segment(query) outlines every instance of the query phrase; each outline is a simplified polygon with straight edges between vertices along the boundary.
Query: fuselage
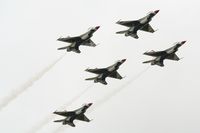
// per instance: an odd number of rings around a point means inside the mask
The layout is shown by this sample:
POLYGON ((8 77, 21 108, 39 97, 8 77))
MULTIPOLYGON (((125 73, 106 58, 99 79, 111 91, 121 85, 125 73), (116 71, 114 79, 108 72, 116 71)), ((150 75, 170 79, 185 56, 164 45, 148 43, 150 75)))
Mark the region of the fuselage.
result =
POLYGON ((101 26, 97 26, 90 29, 90 30, 83 34, 82 35, 73 37, 61 38, 57 39, 60 41, 71 43, 75 45, 79 45, 79 46, 83 43, 87 41, 93 36, 94 32, 96 32, 99 28, 101 26))
POLYGON ((104 79, 110 75, 111 75, 116 72, 119 68, 126 60, 127 59, 122 59, 124 60, 118 61, 114 64, 106 68, 105 73, 104 71, 101 75, 100 73, 97 78, 100 79, 104 79))
POLYGON ((72 121, 81 115, 85 113, 88 108, 92 105, 92 103, 88 103, 90 104, 87 104, 80 108, 74 111, 74 113, 72 113, 68 114, 67 110, 66 112, 54 112, 55 114, 60 115, 66 117, 65 121, 66 120, 67 121, 71 120, 72 121))
POLYGON ((153 12, 150 13, 146 16, 138 20, 139 22, 139 23, 133 26, 128 29, 128 32, 131 32, 128 34, 134 33, 132 34, 136 34, 138 30, 142 29, 142 28, 148 24, 149 24, 149 23, 152 19, 157 13, 153 12))
POLYGON ((157 64, 161 66, 164 66, 163 62, 165 59, 169 59, 178 61, 179 59, 179 57, 175 54, 178 50, 180 46, 181 47, 186 41, 181 41, 183 42, 179 42, 177 43, 173 46, 163 51, 154 52, 156 51, 149 52, 146 52, 143 54, 151 56, 156 57, 154 60, 143 62, 146 63, 151 62, 151 65, 153 65, 157 64))

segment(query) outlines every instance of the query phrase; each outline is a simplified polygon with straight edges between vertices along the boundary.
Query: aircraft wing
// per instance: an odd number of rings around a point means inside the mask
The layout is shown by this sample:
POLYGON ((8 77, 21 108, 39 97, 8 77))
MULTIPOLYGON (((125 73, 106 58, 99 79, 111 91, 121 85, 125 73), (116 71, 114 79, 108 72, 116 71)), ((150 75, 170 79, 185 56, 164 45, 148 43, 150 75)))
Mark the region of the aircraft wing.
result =
POLYGON ((102 69, 95 68, 97 69, 86 69, 85 71, 97 74, 100 74, 106 72, 107 69, 105 68, 100 68, 102 69))
POLYGON ((81 44, 84 46, 86 46, 95 47, 96 45, 90 38, 89 40, 81 44))
POLYGON ((80 115, 77 117, 75 118, 78 120, 89 122, 91 121, 83 114, 81 115, 80 115))
POLYGON ((118 79, 122 79, 122 77, 117 71, 115 72, 110 75, 109 76, 109 77, 118 79))
POLYGON ((59 112, 55 111, 54 114, 61 115, 62 116, 66 116, 64 117, 75 115, 75 112, 73 111, 68 111, 70 112, 66 111, 63 111, 59 112))
POLYGON ((131 27, 139 24, 139 21, 135 20, 133 21, 119 21, 116 23, 124 26, 131 27))
POLYGON ((151 51, 149 52, 145 52, 144 55, 146 55, 156 57, 161 56, 167 53, 164 51, 151 51))
POLYGON ((173 60, 177 61, 181 59, 175 54, 171 54, 171 55, 166 58, 166 59, 173 60))
POLYGON ((148 24, 146 25, 139 30, 141 30, 152 33, 156 32, 155 31, 151 26, 152 25, 148 24))
POLYGON ((82 39, 78 36, 76 37, 71 37, 61 38, 57 39, 58 41, 69 42, 71 43, 74 42, 80 41, 82 39))

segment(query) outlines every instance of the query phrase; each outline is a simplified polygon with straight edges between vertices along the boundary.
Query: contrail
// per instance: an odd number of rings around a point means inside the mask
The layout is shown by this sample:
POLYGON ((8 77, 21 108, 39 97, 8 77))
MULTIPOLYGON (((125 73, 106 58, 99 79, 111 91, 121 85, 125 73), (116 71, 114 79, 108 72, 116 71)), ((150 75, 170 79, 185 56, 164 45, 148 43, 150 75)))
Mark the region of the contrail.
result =
MULTIPOLYGON (((98 100, 95 102, 94 101, 93 109, 92 107, 89 111, 88 109, 88 113, 92 112, 93 110, 102 105, 107 101, 109 100, 114 96, 124 89, 139 78, 146 72, 147 72, 147 71, 150 67, 149 65, 148 67, 133 77, 125 83, 120 86, 112 91, 108 94, 102 98, 98 100)), ((51 133, 58 133, 64 130, 66 128, 62 126, 59 127, 55 130, 51 133)))
MULTIPOLYGON (((45 117, 41 122, 37 123, 37 125, 33 126, 29 132, 27 133, 35 133, 42 129, 46 125, 50 122, 54 120, 52 119, 55 119, 56 116, 54 115, 55 116, 49 115, 47 117, 46 115, 46 119, 45 117)), ((69 101, 67 102, 59 108, 59 110, 63 110, 65 108, 70 105, 77 100, 83 95, 91 88, 95 85, 93 84, 89 86, 81 92, 74 97, 69 101)))
POLYGON ((31 78, 23 84, 18 88, 17 89, 12 91, 11 94, 10 94, 1 101, 0 106, 0 111, 5 107, 11 102, 16 99, 19 95, 25 91, 30 87, 38 80, 44 76, 42 75, 45 75, 52 67, 56 65, 56 63, 60 61, 65 55, 66 54, 64 54, 48 66, 38 73, 33 77, 31 78))
POLYGON ((139 78, 146 72, 147 72, 147 70, 151 67, 149 66, 142 71, 136 75, 134 76, 129 80, 125 83, 120 86, 112 91, 108 94, 102 98, 96 101, 93 107, 90 111, 92 111, 99 106, 103 105, 105 102, 109 100, 114 96, 120 92, 128 86, 139 78))

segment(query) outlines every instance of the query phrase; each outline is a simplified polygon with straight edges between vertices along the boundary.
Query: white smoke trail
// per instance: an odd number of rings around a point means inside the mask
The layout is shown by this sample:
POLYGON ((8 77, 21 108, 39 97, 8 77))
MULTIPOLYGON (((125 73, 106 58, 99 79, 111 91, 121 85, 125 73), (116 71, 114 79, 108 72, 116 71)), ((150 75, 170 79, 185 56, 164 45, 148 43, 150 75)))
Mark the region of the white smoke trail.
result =
MULTIPOLYGON (((112 91, 108 94, 104 96, 104 97, 100 99, 95 102, 94 103, 94 104, 90 110, 88 110, 88 113, 92 112, 93 110, 102 105, 107 101, 109 100, 114 96, 120 92, 128 86, 139 78, 146 72, 147 72, 147 71, 150 67, 149 65, 148 67, 133 77, 125 83, 120 86, 112 91)), ((58 133, 62 132, 65 128, 66 127, 61 126, 59 127, 55 130, 51 133, 58 133)))
POLYGON ((61 127, 55 128, 57 129, 52 132, 53 133, 59 133, 63 131, 63 130, 67 128, 68 127, 59 126, 61 127))
POLYGON ((112 91, 108 94, 102 98, 96 101, 93 107, 90 111, 92 111, 99 106, 103 105, 105 102, 109 100, 114 96, 120 92, 128 86, 139 78, 146 72, 147 72, 147 71, 150 67, 149 65, 148 67, 136 75, 134 76, 129 80, 125 83, 120 86, 112 91))
MULTIPOLYGON (((44 126, 48 124, 48 123, 53 121, 53 118, 54 120, 56 116, 54 115, 55 116, 49 115, 47 117, 46 115, 46 119, 45 117, 41 122, 37 123, 37 125, 33 126, 29 132, 27 133, 35 133, 42 129, 44 127, 46 127, 44 126)), ((82 96, 91 88, 95 85, 93 84, 89 86, 77 95, 71 99, 71 100, 67 102, 59 108, 59 110, 63 110, 68 106, 70 105, 77 100, 82 96)))
POLYGON ((48 66, 38 73, 33 77, 31 78, 18 88, 10 93, 10 94, 1 101, 0 106, 0 111, 4 108, 11 102, 16 99, 19 95, 25 91, 30 87, 38 80, 49 71, 52 67, 56 65, 56 63, 60 61, 65 55, 66 54, 64 54, 48 66))

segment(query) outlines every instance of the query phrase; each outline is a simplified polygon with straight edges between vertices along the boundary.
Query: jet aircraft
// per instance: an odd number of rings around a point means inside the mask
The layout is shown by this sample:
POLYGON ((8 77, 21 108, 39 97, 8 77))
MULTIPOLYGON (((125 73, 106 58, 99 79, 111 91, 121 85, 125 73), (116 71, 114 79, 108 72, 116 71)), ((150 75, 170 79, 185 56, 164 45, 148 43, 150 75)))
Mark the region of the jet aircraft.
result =
POLYGON ((94 80, 94 84, 95 83, 99 82, 105 85, 107 85, 106 78, 107 77, 118 79, 122 79, 123 78, 117 71, 122 64, 127 60, 125 59, 121 60, 118 61, 114 64, 106 68, 102 68, 98 69, 99 68, 93 69, 86 69, 85 71, 97 74, 97 76, 92 78, 88 78, 85 80, 94 80))
POLYGON ((130 36, 136 39, 138 39, 139 38, 137 34, 137 31, 140 30, 152 33, 156 32, 155 31, 151 26, 149 23, 152 19, 159 11, 160 10, 155 10, 157 11, 153 11, 149 13, 144 17, 138 20, 130 21, 123 21, 119 20, 119 21, 115 23, 128 27, 128 29, 123 31, 116 32, 116 34, 125 34, 125 36, 130 36))
POLYGON ((75 127, 75 124, 73 122, 74 120, 78 120, 88 122, 92 121, 88 119, 84 114, 88 108, 93 104, 91 103, 87 103, 89 104, 86 104, 80 108, 76 110, 72 111, 59 111, 61 112, 57 111, 53 112, 55 114, 66 117, 65 119, 57 120, 53 121, 56 122, 62 122, 63 125, 66 125, 67 124, 73 127, 75 127))
POLYGON ((156 51, 158 52, 153 51, 149 52, 145 52, 144 55, 152 56, 156 58, 155 59, 143 62, 144 63, 151 63, 151 65, 157 65, 163 67, 164 65, 164 63, 163 63, 165 59, 173 60, 177 61, 181 59, 176 55, 176 51, 177 52, 179 47, 180 47, 184 44, 185 44, 186 41, 183 41, 175 43, 175 45, 163 51, 156 51))
POLYGON ((90 28, 89 31, 88 31, 85 33, 79 36, 71 37, 67 36, 69 37, 63 38, 61 37, 56 40, 69 43, 71 44, 68 46, 63 47, 59 48, 58 49, 58 50, 62 50, 66 49, 68 52, 72 51, 77 53, 81 53, 81 50, 80 52, 79 47, 80 45, 85 46, 95 47, 96 45, 91 39, 92 35, 93 37, 94 32, 95 32, 101 27, 99 26, 95 26, 97 27, 90 28))

